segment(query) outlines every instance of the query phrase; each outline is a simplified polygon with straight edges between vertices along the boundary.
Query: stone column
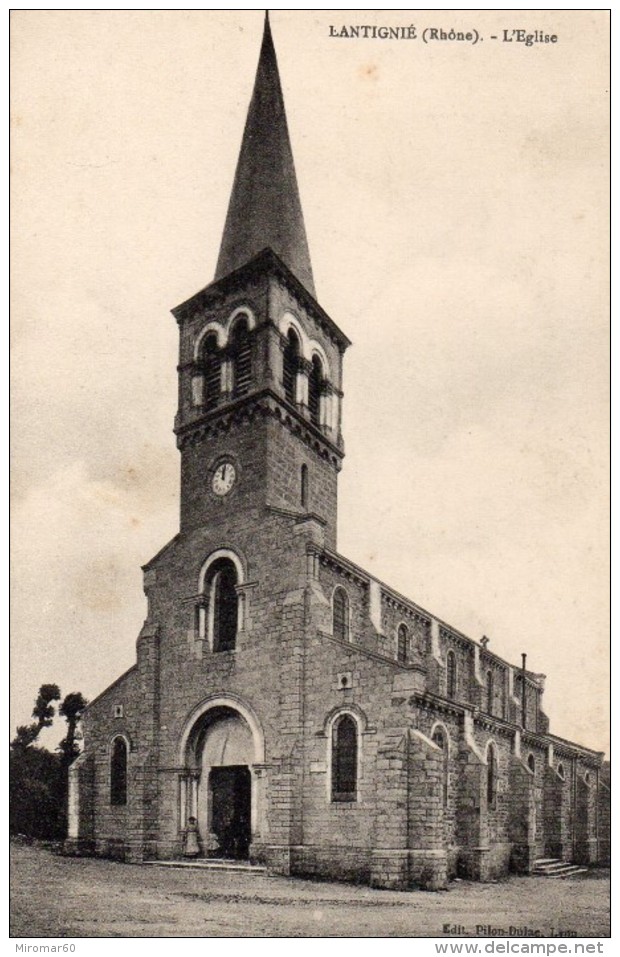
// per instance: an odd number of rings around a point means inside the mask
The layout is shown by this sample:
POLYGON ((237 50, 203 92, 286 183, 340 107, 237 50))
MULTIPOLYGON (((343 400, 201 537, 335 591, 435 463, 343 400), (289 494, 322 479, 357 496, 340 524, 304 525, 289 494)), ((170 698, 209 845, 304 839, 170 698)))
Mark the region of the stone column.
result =
POLYGON ((320 396, 319 403, 319 423, 321 428, 329 437, 333 437, 336 431, 334 420, 334 412, 333 408, 335 397, 335 391, 330 383, 324 382, 320 396))
POLYGON ((268 775, 269 765, 256 763, 250 766, 250 770, 252 777, 252 789, 251 808, 252 814, 250 856, 251 861, 261 863, 267 860, 266 844, 268 843, 267 798, 268 775))
POLYGON ((229 356, 225 356, 222 360, 220 374, 220 388, 223 401, 228 401, 232 396, 234 387, 233 378, 233 366, 231 358, 229 356))
POLYGON ((276 392, 279 396, 284 396, 283 375, 284 351, 286 347, 287 343, 286 337, 282 336, 275 326, 268 326, 266 348, 267 352, 266 375, 266 384, 276 392))
POLYGON ((301 356, 298 361, 298 368, 296 376, 296 382, 295 397, 297 405, 306 417, 309 417, 309 377, 312 370, 312 364, 301 356))
POLYGON ((188 793, 188 773, 185 771, 179 775, 178 784, 178 791, 179 795, 178 804, 178 816, 179 814, 178 827, 179 831, 183 831, 187 825, 188 815, 187 811, 188 793))
POLYGON ((191 379, 192 407, 201 407, 204 403, 204 375, 193 373, 191 379))

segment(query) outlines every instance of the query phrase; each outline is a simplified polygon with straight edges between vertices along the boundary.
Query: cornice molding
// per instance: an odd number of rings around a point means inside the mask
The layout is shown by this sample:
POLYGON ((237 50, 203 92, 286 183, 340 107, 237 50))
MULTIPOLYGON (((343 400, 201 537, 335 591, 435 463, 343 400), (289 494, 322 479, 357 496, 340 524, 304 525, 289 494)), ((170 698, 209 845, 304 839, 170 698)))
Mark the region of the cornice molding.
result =
POLYGON ((270 389, 264 389, 228 402, 186 424, 175 429, 178 449, 198 444, 210 437, 226 433, 235 425, 244 420, 251 421, 258 417, 272 417, 278 421, 293 434, 297 436, 323 459, 330 462, 339 471, 344 451, 335 445, 315 426, 296 411, 284 400, 270 389))
POLYGON ((201 289, 194 295, 171 310, 178 324, 181 324, 194 316, 197 311, 225 301, 233 293, 242 287, 257 286, 264 279, 274 276, 285 286, 292 297, 317 323, 322 330, 336 345, 341 353, 352 343, 314 298, 271 248, 266 248, 237 270, 201 289))

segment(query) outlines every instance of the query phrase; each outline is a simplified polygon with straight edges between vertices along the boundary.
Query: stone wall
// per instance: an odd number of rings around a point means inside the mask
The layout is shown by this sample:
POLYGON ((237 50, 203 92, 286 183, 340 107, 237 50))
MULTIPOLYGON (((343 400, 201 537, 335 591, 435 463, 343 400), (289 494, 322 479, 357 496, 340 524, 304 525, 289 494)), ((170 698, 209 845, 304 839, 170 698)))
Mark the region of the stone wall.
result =
MULTIPOLYGON (((572 838, 571 789, 544 760, 544 745, 531 731, 526 747, 536 752, 536 770, 531 772, 517 753, 517 729, 503 720, 504 666, 462 637, 325 548, 334 540, 335 467, 270 418, 239 418, 200 445, 184 448, 184 530, 145 567, 149 612, 138 641, 137 664, 89 707, 85 721, 85 759, 75 770, 78 832, 85 841, 92 832, 95 852, 130 861, 179 856, 183 846, 181 796, 190 770, 200 789, 200 768, 189 765, 189 750, 182 747, 201 704, 216 699, 252 713, 260 730, 261 750, 252 761, 257 818, 250 855, 274 871, 370 882, 376 886, 438 888, 457 873, 473 879, 491 880, 514 868, 528 872, 541 843, 568 852, 572 838), (243 623, 233 651, 214 653, 195 627, 195 608, 201 570, 210 554, 222 548, 234 551, 242 569, 243 623), (358 773, 355 800, 334 801, 331 788, 331 737, 333 722, 345 711, 352 715, 358 728, 358 773), (119 808, 110 804, 110 746, 115 734, 123 734, 129 745, 128 804, 119 808), (208 464, 229 451, 232 441, 239 466, 238 486, 221 503, 208 494, 208 464), (315 462, 317 481, 326 498, 313 500, 318 516, 281 507, 294 495, 301 461, 315 462), (337 584, 346 588, 350 605, 350 641, 339 641, 332 636, 332 593, 337 584), (457 654, 459 681, 454 702, 445 698, 445 660, 449 648, 457 654), (405 666, 397 661, 396 633, 401 621, 410 629, 410 660, 405 666), (490 714, 480 710, 485 666, 494 669, 494 698, 490 714), (487 800, 487 760, 491 741, 497 757, 497 784, 493 802, 487 800), (446 750, 433 739, 438 728, 445 732, 446 750)), ((583 781, 578 804, 584 831, 577 841, 591 860, 597 793, 583 781)))
POLYGON ((599 859, 599 863, 606 866, 610 865, 611 861, 611 784, 610 775, 605 775, 602 773, 599 781, 598 804, 599 859))

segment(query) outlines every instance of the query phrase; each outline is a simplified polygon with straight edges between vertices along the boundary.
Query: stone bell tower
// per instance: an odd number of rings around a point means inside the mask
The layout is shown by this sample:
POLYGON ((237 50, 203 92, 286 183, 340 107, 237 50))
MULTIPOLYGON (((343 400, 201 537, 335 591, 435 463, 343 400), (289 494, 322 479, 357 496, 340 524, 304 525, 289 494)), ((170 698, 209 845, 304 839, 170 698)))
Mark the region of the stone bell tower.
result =
POLYGON ((325 542, 336 547, 337 476, 344 452, 341 430, 342 357, 349 341, 317 302, 311 263, 272 35, 267 14, 255 83, 228 209, 214 281, 172 311, 180 329, 179 407, 174 426, 181 455, 181 532, 219 521, 257 521, 259 509, 266 507, 316 515, 325 525, 325 542))

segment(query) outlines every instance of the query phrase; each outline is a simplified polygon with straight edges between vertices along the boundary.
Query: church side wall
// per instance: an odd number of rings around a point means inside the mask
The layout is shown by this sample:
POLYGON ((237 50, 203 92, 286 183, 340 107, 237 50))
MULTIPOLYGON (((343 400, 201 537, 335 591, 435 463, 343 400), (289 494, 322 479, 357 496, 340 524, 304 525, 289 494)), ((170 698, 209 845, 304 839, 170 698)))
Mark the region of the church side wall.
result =
POLYGON ((94 836, 94 850, 97 855, 126 860, 130 855, 130 845, 142 839, 143 793, 140 771, 145 759, 143 733, 145 717, 143 707, 145 702, 140 694, 140 678, 137 666, 125 675, 98 698, 88 709, 83 719, 84 753, 92 762, 92 813, 94 836), (116 806, 111 803, 110 784, 112 743, 117 736, 122 736, 128 744, 127 769, 128 773, 127 804, 116 806))

